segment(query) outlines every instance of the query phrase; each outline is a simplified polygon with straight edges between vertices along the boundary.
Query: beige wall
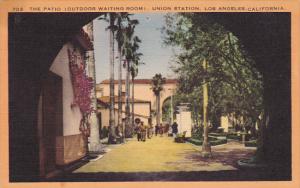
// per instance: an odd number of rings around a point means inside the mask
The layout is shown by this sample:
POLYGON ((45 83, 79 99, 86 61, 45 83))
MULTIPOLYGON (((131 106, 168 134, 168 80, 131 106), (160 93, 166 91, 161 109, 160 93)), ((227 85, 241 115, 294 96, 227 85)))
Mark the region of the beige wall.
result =
MULTIPOLYGON (((136 103, 135 106, 135 114, 138 114, 144 116, 150 116, 150 110, 149 103, 136 103)), ((101 113, 101 125, 104 126, 108 126, 109 124, 109 108, 103 108, 98 110, 98 113, 101 113)), ((142 122, 143 120, 145 125, 149 124, 148 123, 148 118, 135 115, 135 118, 140 118, 142 122)), ((122 114, 122 118, 125 118, 125 104, 123 104, 122 107, 123 110, 122 114)), ((116 125, 118 121, 118 113, 116 109, 115 111, 115 121, 116 125)), ((117 108, 117 105, 119 104, 115 104, 115 108, 117 108)), ((131 104, 130 107, 131 109, 131 104)))
MULTIPOLYGON (((56 74, 62 77, 63 87, 63 136, 73 135, 78 134, 80 134, 79 128, 80 122, 82 116, 78 106, 72 107, 71 109, 71 105, 73 101, 74 97, 73 89, 69 67, 68 48, 70 49, 74 49, 74 46, 70 43, 66 43, 62 48, 58 54, 50 68, 51 71, 56 74)), ((80 54, 83 55, 79 50, 76 51, 80 54)))
MULTIPOLYGON (((102 127, 105 126, 109 126, 109 108, 105 109, 102 109, 98 110, 98 113, 101 113, 101 123, 102 127)), ((117 120, 117 117, 114 118, 117 120)))
MULTIPOLYGON (((156 98, 154 94, 151 89, 151 84, 135 84, 135 99, 138 99, 151 102, 151 108, 152 110, 156 110, 156 98)), ((162 108, 162 105, 165 99, 171 96, 176 88, 176 84, 165 84, 164 87, 163 91, 161 93, 160 108, 162 108)), ((109 84, 98 84, 97 87, 97 97, 105 96, 109 96, 109 84)), ((145 110, 147 108, 141 105, 137 106, 137 104, 135 104, 135 111, 136 113, 147 114, 149 110, 145 110)), ((117 83, 115 86, 115 93, 117 96, 118 87, 117 83)), ((125 84, 122 84, 122 91, 125 92, 125 84)), ((124 110, 124 106, 123 104, 123 108, 124 110)), ((152 122, 155 123, 155 121, 152 122)))

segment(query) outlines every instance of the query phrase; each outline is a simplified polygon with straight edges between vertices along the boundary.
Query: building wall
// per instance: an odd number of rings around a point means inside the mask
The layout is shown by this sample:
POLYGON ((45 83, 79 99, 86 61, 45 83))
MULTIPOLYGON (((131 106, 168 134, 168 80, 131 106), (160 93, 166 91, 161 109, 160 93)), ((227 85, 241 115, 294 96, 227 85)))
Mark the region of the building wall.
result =
MULTIPOLYGON (((45 90, 46 91, 52 91, 54 93, 59 91, 53 91, 53 88, 57 89, 60 88, 62 89, 62 101, 57 101, 62 107, 62 113, 60 117, 62 117, 62 124, 56 126, 62 126, 62 129, 58 135, 57 133, 54 135, 48 134, 44 135, 44 131, 47 122, 44 122, 47 114, 42 113, 47 113, 47 109, 53 109, 54 111, 58 111, 55 106, 44 104, 43 95, 43 91, 40 96, 38 107, 38 119, 39 141, 39 159, 40 175, 47 177, 54 173, 57 165, 65 165, 75 161, 85 156, 86 152, 86 143, 79 129, 80 122, 82 115, 80 111, 78 106, 71 107, 74 97, 73 87, 72 85, 69 64, 68 49, 73 50, 75 46, 71 43, 66 43, 61 49, 54 60, 50 68, 50 72, 55 73, 53 74, 58 75, 61 80, 62 86, 53 87, 52 90, 45 90), (46 135, 55 141, 50 145, 55 149, 50 152, 54 155, 49 155, 49 146, 46 145, 46 135), (46 161, 53 161, 51 170, 47 170, 46 171, 46 167, 49 169, 49 165, 46 161)), ((83 52, 79 48, 75 50, 79 54, 79 58, 83 58, 83 52)), ((44 85, 42 89, 48 88, 49 89, 48 85, 44 85)), ((61 127, 53 127, 57 131, 61 127)), ((49 80, 48 76, 46 80, 49 80)))
POLYGON ((102 127, 107 126, 109 126, 109 108, 103 108, 99 110, 98 109, 98 113, 101 113, 101 125, 102 127))
MULTIPOLYGON (((78 106, 71 107, 74 97, 73 88, 71 80, 71 76, 69 66, 68 49, 74 49, 74 46, 70 43, 66 43, 62 48, 58 54, 50 68, 51 71, 56 74, 62 77, 63 85, 63 136, 73 135, 78 134, 80 134, 79 128, 80 122, 82 116, 80 110, 78 106)), ((78 50, 76 50, 80 55, 81 53, 83 58, 84 57, 82 53, 78 50)))
POLYGON ((72 106, 74 98, 73 86, 71 80, 71 75, 69 67, 69 60, 68 49, 77 51, 78 56, 81 60, 84 58, 84 54, 82 50, 69 42, 64 45, 58 54, 50 67, 50 71, 58 75, 62 78, 63 92, 62 96, 63 110, 63 135, 56 137, 56 165, 65 165, 84 157, 87 151, 86 148, 86 143, 84 138, 79 129, 80 122, 82 115, 78 106, 72 106))
MULTIPOLYGON (((140 118, 147 126, 148 122, 148 118, 150 114, 150 104, 148 103, 136 103, 135 106, 135 114, 139 114, 134 116, 136 117, 134 118, 140 118), (142 116, 139 116, 140 115, 142 116), (144 117, 145 116, 147 117, 144 117)), ((98 110, 98 113, 101 113, 101 125, 104 126, 109 126, 109 108, 102 108, 98 110)), ((117 125, 118 119, 117 102, 115 105, 116 110, 115 111, 115 122, 117 125)), ((123 104, 122 107, 122 118, 125 118, 125 104, 123 104)), ((131 105, 130 103, 130 107, 131 109, 131 105)))
MULTIPOLYGON (((135 84, 134 89, 135 87, 135 99, 138 99, 151 102, 151 108, 152 110, 156 110, 156 98, 154 94, 151 89, 151 84, 135 84)), ((162 107, 164 100, 172 95, 176 88, 176 84, 169 84, 169 83, 164 85, 164 89, 161 93, 160 105, 161 111, 162 113, 162 107)), ((96 88, 97 88, 97 97, 105 96, 109 96, 109 84, 98 84, 96 88)), ((135 104, 135 112, 138 113, 149 116, 148 111, 144 105, 139 105, 135 104)), ((115 94, 117 94, 118 88, 118 84, 115 84, 115 94)), ((122 91, 125 92, 125 84, 122 84, 122 91)), ((155 123, 155 120, 151 122, 155 123)), ((126 105, 123 105, 123 109, 124 107, 126 105)))

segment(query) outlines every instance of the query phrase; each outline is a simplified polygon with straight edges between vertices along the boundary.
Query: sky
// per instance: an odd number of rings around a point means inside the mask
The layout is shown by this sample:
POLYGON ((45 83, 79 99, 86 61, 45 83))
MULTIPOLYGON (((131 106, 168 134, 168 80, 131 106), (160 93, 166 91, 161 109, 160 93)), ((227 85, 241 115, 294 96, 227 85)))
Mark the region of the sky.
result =
MULTIPOLYGON (((140 23, 136 26, 135 31, 135 35, 139 37, 142 41, 140 47, 139 52, 144 53, 140 60, 146 64, 139 66, 138 75, 136 79, 148 78, 150 79, 157 73, 161 73, 164 77, 169 78, 174 78, 175 76, 170 67, 170 63, 172 58, 173 52, 173 48, 163 45, 163 38, 161 33, 161 29, 164 24, 164 14, 154 13, 148 13, 146 14, 136 14, 132 16, 132 19, 138 19, 140 23)), ((97 83, 109 78, 109 32, 110 31, 106 30, 108 23, 103 20, 94 19, 94 45, 95 53, 96 75, 96 79, 97 83)), ((115 79, 119 79, 117 77, 118 61, 115 61, 115 79)), ((123 78, 124 80, 125 73, 123 69, 123 78)), ((114 55, 117 56, 117 53, 114 55)))

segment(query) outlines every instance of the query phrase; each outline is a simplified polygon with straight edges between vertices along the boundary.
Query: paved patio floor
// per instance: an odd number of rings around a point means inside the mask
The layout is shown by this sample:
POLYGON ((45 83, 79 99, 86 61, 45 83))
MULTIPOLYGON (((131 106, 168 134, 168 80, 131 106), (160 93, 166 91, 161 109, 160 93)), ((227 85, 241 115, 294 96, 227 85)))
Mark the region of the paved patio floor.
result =
POLYGON ((131 173, 142 172, 180 172, 203 171, 218 171, 237 170, 236 162, 238 159, 250 157, 254 152, 256 148, 249 148, 237 142, 232 141, 227 144, 212 147, 212 158, 208 159, 202 158, 201 153, 201 147, 193 145, 189 143, 175 143, 171 137, 161 137, 157 136, 147 140, 146 142, 139 142, 135 139, 129 141, 125 144, 109 146, 111 151, 107 153, 99 160, 89 163, 74 171, 73 174, 80 173, 105 173, 109 172, 113 173, 118 172, 127 172, 131 173))

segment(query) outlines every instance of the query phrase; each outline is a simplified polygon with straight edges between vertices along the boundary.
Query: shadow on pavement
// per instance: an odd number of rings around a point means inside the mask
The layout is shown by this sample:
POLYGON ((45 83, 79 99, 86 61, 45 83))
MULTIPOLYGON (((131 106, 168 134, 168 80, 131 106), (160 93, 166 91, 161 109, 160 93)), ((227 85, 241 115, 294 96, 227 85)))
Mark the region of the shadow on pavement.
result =
POLYGON ((110 172, 88 173, 78 173, 68 174, 55 179, 47 180, 53 182, 109 182, 148 181, 287 181, 291 178, 282 174, 287 174, 282 172, 278 174, 278 171, 269 169, 252 169, 250 170, 245 170, 223 171, 211 171, 213 172, 205 171, 198 171, 182 172, 184 171, 176 172, 136 172, 132 173, 130 172, 110 172))

